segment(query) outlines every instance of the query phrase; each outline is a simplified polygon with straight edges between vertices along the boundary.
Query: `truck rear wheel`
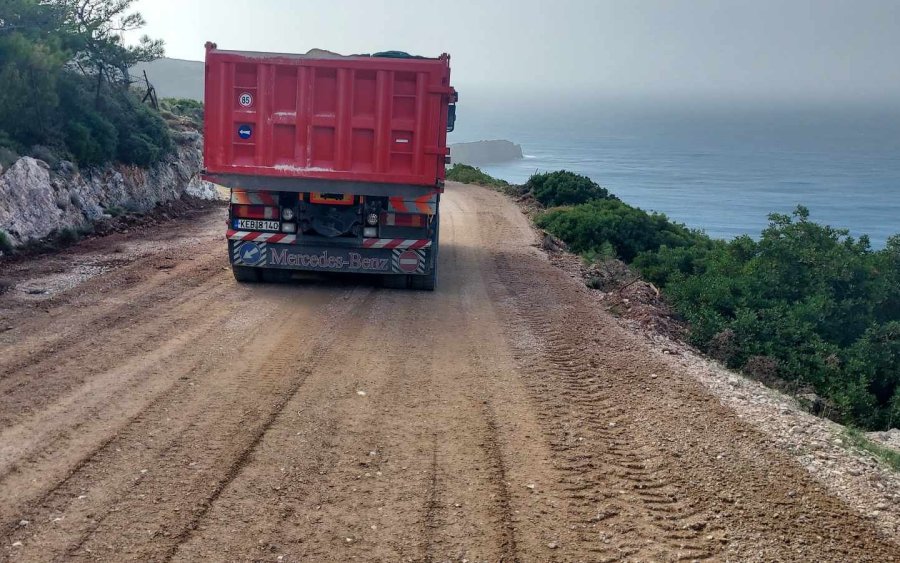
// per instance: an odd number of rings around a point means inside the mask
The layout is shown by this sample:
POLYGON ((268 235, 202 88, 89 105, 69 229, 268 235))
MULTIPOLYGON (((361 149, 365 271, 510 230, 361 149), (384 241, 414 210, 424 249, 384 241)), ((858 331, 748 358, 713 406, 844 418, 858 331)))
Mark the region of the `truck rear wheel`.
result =
POLYGON ((292 272, 289 270, 285 270, 274 268, 259 268, 261 280, 268 283, 284 283, 291 280, 292 272))
POLYGON ((426 275, 420 275, 410 276, 409 283, 409 287, 413 289, 429 291, 434 291, 436 287, 437 283, 438 257, 440 248, 439 243, 440 217, 438 215, 435 219, 435 233, 433 237, 433 253, 431 271, 426 275))
POLYGON ((382 286, 391 289, 405 289, 408 285, 408 276, 399 274, 382 275, 382 286))
POLYGON ((259 268, 232 265, 232 269, 234 277, 239 283, 253 283, 261 281, 261 272, 259 268))
POLYGON ((430 291, 434 291, 437 280, 436 269, 432 269, 430 273, 426 275, 419 275, 409 276, 409 287, 412 289, 430 291))

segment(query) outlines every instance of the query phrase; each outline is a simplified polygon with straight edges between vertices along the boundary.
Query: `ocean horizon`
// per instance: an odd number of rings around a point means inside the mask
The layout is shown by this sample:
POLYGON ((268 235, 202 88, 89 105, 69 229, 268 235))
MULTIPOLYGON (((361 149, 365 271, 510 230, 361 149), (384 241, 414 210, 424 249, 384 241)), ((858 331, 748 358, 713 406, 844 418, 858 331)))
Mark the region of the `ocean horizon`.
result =
POLYGON ((588 176, 625 201, 646 210, 664 213, 674 220, 718 238, 729 239, 742 235, 757 237, 767 225, 769 213, 790 213, 800 204, 810 209, 812 220, 848 230, 852 236, 868 235, 873 247, 882 248, 890 236, 900 233, 900 113, 891 108, 799 105, 754 106, 666 107, 604 102, 556 106, 553 112, 536 105, 492 107, 490 103, 476 103, 467 109, 461 101, 456 132, 450 134, 450 143, 502 138, 522 145, 524 159, 480 166, 486 173, 513 183, 523 183, 534 173, 565 169, 588 176))

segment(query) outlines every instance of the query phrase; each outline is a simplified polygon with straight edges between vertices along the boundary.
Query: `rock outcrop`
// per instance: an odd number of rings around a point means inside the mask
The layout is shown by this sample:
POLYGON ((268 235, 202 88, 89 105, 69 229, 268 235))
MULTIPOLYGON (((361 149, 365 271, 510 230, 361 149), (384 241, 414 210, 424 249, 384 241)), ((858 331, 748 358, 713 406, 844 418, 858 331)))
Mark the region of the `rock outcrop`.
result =
POLYGON ((185 195, 206 199, 215 199, 217 195, 214 186, 200 179, 199 175, 202 164, 202 136, 194 131, 172 132, 177 148, 167 159, 148 168, 120 165, 112 165, 80 171, 70 162, 62 161, 53 169, 45 162, 29 157, 22 157, 0 175, 0 230, 5 232, 13 245, 44 238, 57 231, 67 228, 74 228, 97 221, 112 210, 147 211, 159 204, 178 199, 185 195))
POLYGON ((523 153, 520 145, 504 140, 485 140, 473 142, 450 144, 452 162, 476 166, 494 163, 506 162, 523 158, 523 153))

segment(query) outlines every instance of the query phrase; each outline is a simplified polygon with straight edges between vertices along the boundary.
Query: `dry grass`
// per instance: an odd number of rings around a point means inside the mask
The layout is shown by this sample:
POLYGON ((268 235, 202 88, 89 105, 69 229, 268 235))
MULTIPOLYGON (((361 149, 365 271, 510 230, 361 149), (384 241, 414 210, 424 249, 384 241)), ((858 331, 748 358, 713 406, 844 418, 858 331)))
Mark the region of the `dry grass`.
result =
POLYGON ((860 431, 854 428, 847 427, 845 433, 848 443, 852 446, 870 453, 893 470, 900 472, 900 452, 888 447, 879 444, 869 439, 860 431))

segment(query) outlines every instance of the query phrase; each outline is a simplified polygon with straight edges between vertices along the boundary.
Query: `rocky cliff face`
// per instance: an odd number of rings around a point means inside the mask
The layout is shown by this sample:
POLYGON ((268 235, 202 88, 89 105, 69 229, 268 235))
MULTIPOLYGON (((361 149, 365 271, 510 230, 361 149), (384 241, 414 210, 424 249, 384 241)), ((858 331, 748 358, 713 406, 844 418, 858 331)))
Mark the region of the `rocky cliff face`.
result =
POLYGON ((199 175, 202 164, 202 136, 195 131, 173 132, 177 149, 166 160, 146 169, 133 166, 111 165, 96 169, 80 171, 71 163, 63 161, 53 171, 45 162, 29 157, 22 157, 7 170, 0 170, 0 230, 5 232, 13 245, 19 245, 31 240, 41 239, 60 229, 73 228, 96 221, 116 208, 122 208, 132 211, 146 211, 159 204, 180 198, 185 195, 206 199, 216 199, 216 191, 212 185, 200 179, 199 175))
POLYGON ((523 158, 523 153, 520 145, 504 140, 486 140, 466 143, 458 143, 450 145, 452 162, 477 166, 494 163, 504 162, 523 158))

